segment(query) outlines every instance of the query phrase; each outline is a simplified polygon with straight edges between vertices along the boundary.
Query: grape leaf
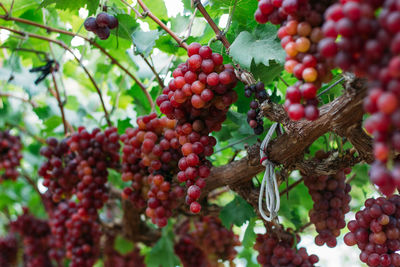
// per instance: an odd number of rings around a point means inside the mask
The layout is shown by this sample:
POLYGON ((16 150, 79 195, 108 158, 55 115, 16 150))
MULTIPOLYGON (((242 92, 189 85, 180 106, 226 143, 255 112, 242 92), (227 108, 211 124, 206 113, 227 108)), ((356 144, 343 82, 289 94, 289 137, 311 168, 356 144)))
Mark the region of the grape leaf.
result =
POLYGON ((132 40, 135 47, 135 52, 138 54, 143 54, 146 58, 150 54, 152 50, 155 45, 155 42, 158 38, 160 34, 157 30, 146 32, 140 30, 136 30, 132 35, 132 40))
POLYGON ((119 14, 115 16, 118 20, 119 25, 118 27, 118 31, 112 31, 112 35, 117 33, 119 37, 129 40, 132 40, 132 34, 138 29, 140 25, 134 20, 134 18, 129 15, 125 14, 119 14))
POLYGON ((52 4, 56 4, 55 8, 64 10, 68 9, 73 10, 78 10, 86 5, 87 5, 87 9, 89 10, 89 15, 91 14, 95 14, 100 2, 100 0, 73 0, 75 1, 67 0, 45 0, 41 3, 40 7, 46 7, 52 4))
POLYGON ((162 229, 162 236, 147 255, 145 261, 148 267, 168 267, 175 266, 179 265, 179 260, 175 254, 173 246, 174 246, 173 240, 174 238, 174 234, 172 230, 173 225, 170 222, 167 226, 162 229))
POLYGON ((145 95, 141 89, 137 84, 134 84, 128 92, 127 91, 128 95, 129 95, 133 97, 134 107, 137 113, 140 115, 148 114, 149 111, 150 113, 151 108, 149 103, 145 95))
POLYGON ((244 234, 242 243, 243 247, 252 247, 255 242, 256 236, 255 232, 254 231, 255 223, 256 219, 255 218, 251 218, 244 234))
POLYGON ((277 63, 274 61, 270 62, 269 66, 263 65, 265 64, 260 64, 256 65, 253 60, 251 67, 251 72, 257 80, 259 80, 263 82, 266 86, 272 83, 273 80, 280 75, 283 69, 282 65, 277 63))
POLYGON ((283 64, 285 57, 285 53, 281 46, 276 34, 276 27, 270 24, 259 25, 252 33, 243 30, 237 37, 230 47, 230 54, 234 61, 235 61, 248 70, 250 70, 253 61, 256 65, 263 64, 266 66, 270 66, 270 62, 273 61, 283 64))
POLYGON ((118 235, 116 239, 115 238, 114 248, 119 252, 122 254, 126 254, 132 251, 134 247, 133 243, 130 241, 125 239, 121 236, 118 235))
POLYGON ((235 226, 240 226, 244 223, 252 218, 256 215, 252 206, 242 198, 240 196, 236 196, 234 200, 233 200, 221 209, 220 214, 219 216, 221 220, 223 225, 227 228, 230 228, 232 224, 237 225, 235 226))

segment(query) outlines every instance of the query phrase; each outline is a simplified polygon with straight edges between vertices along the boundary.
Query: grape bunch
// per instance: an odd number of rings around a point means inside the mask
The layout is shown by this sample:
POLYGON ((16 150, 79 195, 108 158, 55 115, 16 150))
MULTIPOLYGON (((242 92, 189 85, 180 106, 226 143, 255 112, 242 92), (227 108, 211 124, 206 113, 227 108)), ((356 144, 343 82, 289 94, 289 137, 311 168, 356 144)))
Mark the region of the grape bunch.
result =
POLYGON ((104 267, 144 267, 146 266, 144 262, 144 256, 140 255, 140 250, 136 245, 132 251, 124 255, 115 250, 114 245, 115 241, 115 237, 111 236, 107 236, 104 249, 104 255, 105 259, 104 263, 104 267))
POLYGON ((304 183, 307 187, 314 203, 312 209, 309 213, 310 220, 315 226, 318 234, 315 239, 315 243, 320 246, 324 245, 326 243, 328 247, 335 247, 337 244, 336 238, 340 235, 340 230, 346 227, 345 216, 350 210, 349 204, 351 199, 349 193, 352 187, 346 182, 346 178, 345 174, 350 172, 348 168, 344 170, 339 170, 335 175, 329 176, 310 176, 304 177, 304 183))
POLYGON ((123 193, 123 197, 132 201, 138 209, 145 207, 147 202, 146 215, 152 219, 152 222, 160 227, 166 226, 167 220, 172 214, 172 209, 177 206, 179 198, 183 197, 184 191, 173 179, 178 170, 178 161, 182 156, 177 135, 175 131, 176 121, 166 118, 168 117, 157 118, 156 113, 137 118, 138 128, 134 129, 130 128, 126 130, 125 134, 121 136, 121 141, 124 143, 123 152, 122 180, 127 181, 132 181, 132 186, 124 189, 123 193))
POLYGON ((71 152, 76 154, 77 165, 76 170, 79 178, 79 182, 76 187, 76 195, 79 201, 79 216, 97 216, 97 209, 101 209, 103 205, 108 199, 108 190, 106 186, 108 176, 108 172, 107 168, 118 169, 120 160, 119 151, 120 150, 119 135, 115 127, 109 127, 103 132, 97 128, 90 133, 83 127, 79 127, 78 132, 72 134, 67 143, 71 152))
POLYGON ((258 251, 257 262, 263 267, 267 267, 271 266, 278 267, 289 267, 294 266, 299 267, 314 266, 319 260, 318 256, 314 255, 315 254, 309 255, 305 248, 296 249, 297 244, 300 242, 300 236, 296 234, 296 243, 294 239, 294 234, 289 231, 289 228, 287 233, 286 231, 282 234, 278 234, 274 232, 270 233, 263 234, 258 234, 256 238, 256 242, 253 248, 258 251), (280 240, 278 236, 283 236, 284 238, 280 240))
POLYGON ((201 45, 197 43, 191 43, 188 48, 188 60, 177 67, 172 74, 174 78, 163 91, 156 101, 162 113, 171 119, 177 119, 176 131, 183 156, 179 162, 178 180, 185 183, 188 188, 186 202, 193 213, 198 213, 202 206, 196 201, 200 196, 200 191, 205 185, 205 179, 209 176, 211 164, 205 157, 212 155, 216 141, 214 137, 208 135, 213 131, 219 131, 231 104, 237 100, 237 93, 233 90, 237 82, 233 66, 223 64, 223 57, 219 54, 213 53, 210 47, 201 45))
POLYGON ((18 242, 14 234, 8 234, 7 236, 0 238, 0 266, 5 267, 10 267, 15 266, 17 261, 18 247, 18 242))
POLYGON ((40 176, 44 178, 43 185, 48 188, 48 192, 51 193, 53 202, 58 202, 64 198, 69 198, 75 192, 79 179, 76 169, 78 164, 75 153, 70 153, 66 138, 59 142, 56 138, 51 137, 46 140, 47 147, 41 147, 40 154, 46 158, 46 161, 41 165, 38 172, 40 176))
POLYGON ((88 31, 94 32, 101 40, 105 40, 109 38, 110 34, 110 30, 117 28, 119 23, 117 18, 104 12, 102 12, 98 14, 96 18, 92 17, 89 17, 85 20, 84 25, 85 29, 88 31))
POLYGON ((49 255, 51 234, 49 225, 48 225, 47 221, 41 220, 36 218, 30 214, 27 208, 23 208, 24 213, 15 220, 10 223, 10 227, 13 232, 18 233, 21 237, 23 242, 24 254, 24 258, 25 266, 30 267, 53 267, 49 255))
POLYGON ((20 160, 22 159, 21 148, 22 150, 22 145, 19 137, 11 135, 8 131, 0 131, 0 182, 7 180, 13 180, 15 181, 18 177, 19 173, 16 168, 20 165, 20 160))
POLYGON ((326 21, 323 26, 323 30, 325 37, 320 43, 319 51, 324 57, 330 57, 336 65, 344 70, 354 72, 357 76, 369 78, 369 87, 368 95, 364 100, 364 109, 372 115, 365 121, 365 127, 368 132, 374 135, 374 156, 376 160, 371 169, 370 176, 373 183, 378 186, 380 191, 387 196, 391 195, 400 183, 399 162, 395 161, 392 169, 388 170, 386 165, 392 155, 400 150, 400 110, 399 106, 400 96, 399 86, 400 82, 400 58, 398 54, 400 50, 399 4, 395 1, 362 1, 348 0, 333 5, 325 12, 326 21))
POLYGON ((175 231, 180 238, 179 242, 175 246, 175 250, 184 263, 184 266, 202 266, 204 265, 193 265, 199 261, 203 261, 209 264, 203 266, 213 266, 220 260, 232 262, 236 255, 235 246, 239 246, 240 244, 238 236, 234 234, 232 230, 226 229, 222 224, 219 218, 211 216, 206 216, 198 218, 192 221, 187 220, 180 224, 179 228, 175 231), (194 255, 198 255, 199 257, 194 258, 194 255), (189 255, 193 259, 188 259, 189 255), (186 254, 188 253, 194 253, 192 254, 186 254))
POLYGON ((316 94, 322 83, 330 81, 332 77, 330 71, 332 68, 332 63, 319 53, 318 46, 323 37, 321 27, 323 20, 322 15, 332 1, 287 0, 260 0, 258 4, 258 8, 255 14, 255 18, 257 22, 263 24, 269 21, 273 24, 281 24, 278 35, 281 40, 281 44, 287 55, 285 66, 285 70, 295 76, 300 81, 287 89, 286 95, 285 108, 289 116, 293 120, 299 120, 303 118, 310 120, 314 120, 319 117, 318 102, 316 94))
POLYGON ((380 197, 376 199, 369 198, 365 202, 365 208, 357 212, 355 216, 355 220, 351 220, 347 225, 350 232, 344 236, 344 241, 346 245, 351 246, 357 245, 361 251, 360 256, 360 260, 370 266, 400 266, 400 255, 396 252, 400 250, 400 232, 399 228, 400 220, 400 195, 394 195, 389 198, 380 197))
POLYGON ((253 128, 256 135, 261 135, 264 131, 264 129, 262 117, 259 116, 260 112, 260 104, 261 104, 268 99, 268 95, 262 82, 258 82, 258 83, 250 85, 246 85, 245 87, 245 91, 244 92, 245 96, 250 98, 254 93, 254 98, 251 102, 250 105, 250 109, 247 114, 247 120, 251 128, 253 128))

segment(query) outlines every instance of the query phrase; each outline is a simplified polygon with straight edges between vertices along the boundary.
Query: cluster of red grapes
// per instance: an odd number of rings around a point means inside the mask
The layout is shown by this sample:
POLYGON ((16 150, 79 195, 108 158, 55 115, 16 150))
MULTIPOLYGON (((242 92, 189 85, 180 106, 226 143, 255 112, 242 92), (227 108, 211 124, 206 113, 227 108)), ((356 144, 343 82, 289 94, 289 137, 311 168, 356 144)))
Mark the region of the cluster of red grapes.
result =
POLYGON ((247 114, 247 120, 251 128, 253 128, 256 135, 261 135, 264 131, 264 129, 262 117, 259 116, 260 110, 260 104, 267 100, 268 99, 268 95, 262 82, 258 82, 258 83, 250 85, 246 85, 245 87, 245 91, 244 92, 245 96, 250 98, 254 93, 254 98, 251 102, 250 105, 250 109, 247 114))
POLYGON ((157 104, 160 108, 161 112, 171 119, 177 119, 176 131, 183 156, 179 163, 178 181, 186 183, 188 189, 186 201, 193 213, 198 213, 202 206, 196 201, 200 195, 200 189, 205 186, 205 178, 209 176, 211 164, 204 158, 213 154, 213 147, 216 143, 216 139, 208 135, 213 131, 219 131, 231 104, 237 100, 237 93, 233 90, 237 82, 233 66, 229 65, 223 65, 223 57, 219 54, 213 53, 210 47, 201 45, 197 43, 191 43, 188 48, 188 60, 173 71, 173 79, 157 99, 157 104))
POLYGON ((368 132, 374 135, 374 156, 376 160, 372 166, 370 175, 372 182, 378 186, 381 192, 390 196, 400 184, 400 167, 396 161, 393 168, 390 172, 385 166, 394 151, 400 151, 400 110, 399 106, 400 96, 400 59, 398 55, 400 48, 399 4, 395 1, 363 1, 347 0, 333 5, 325 13, 326 21, 323 26, 323 32, 326 37, 320 43, 320 52, 323 56, 331 58, 337 67, 354 72, 358 76, 368 78, 370 87, 368 95, 364 100, 364 109, 372 115, 365 121, 365 127, 368 132))
POLYGON ((51 234, 49 225, 48 225, 47 221, 41 220, 36 218, 30 214, 27 208, 24 208, 24 213, 17 218, 16 220, 11 222, 10 225, 12 231, 19 234, 22 238, 24 250, 24 258, 25 266, 30 267, 53 267, 49 255, 51 234))
POLYGON ((117 18, 113 16, 103 12, 102 12, 98 14, 96 18, 92 17, 88 17, 84 22, 84 26, 87 31, 91 31, 95 33, 101 40, 107 40, 110 35, 110 30, 114 29, 118 26, 118 22, 117 18))
POLYGON ((400 232, 399 228, 400 216, 400 195, 394 195, 389 198, 367 199, 363 210, 357 212, 355 216, 355 220, 349 221, 348 226, 350 232, 345 235, 344 242, 349 246, 357 245, 361 251, 360 260, 370 266, 400 266, 400 255, 396 252, 400 250, 400 232))
POLYGON ((140 255, 140 250, 136 245, 132 251, 124 255, 115 250, 114 246, 115 238, 111 236, 107 236, 103 251, 105 259, 104 263, 104 267, 144 267, 146 266, 144 262, 144 256, 140 255))
POLYGON ((118 169, 120 157, 119 152, 120 148, 119 137, 116 127, 109 127, 103 132, 99 129, 95 129, 90 133, 83 127, 79 127, 78 132, 72 134, 67 143, 71 152, 77 155, 76 161, 78 165, 76 169, 79 178, 79 182, 76 187, 76 195, 79 200, 79 216, 90 216, 97 217, 97 210, 101 208, 108 199, 108 191, 106 186, 108 175, 108 168, 118 169))
POLYGON ((315 239, 315 243, 320 246, 324 245, 326 243, 328 247, 335 247, 337 243, 336 239, 340 234, 340 230, 346 226, 345 218, 345 214, 350 211, 349 205, 351 198, 349 194, 351 188, 350 184, 346 183, 346 179, 345 172, 350 173, 349 169, 347 169, 338 171, 335 175, 329 176, 312 176, 304 177, 304 183, 307 187, 314 203, 313 208, 309 213, 310 220, 315 226, 318 234, 315 239))
POLYGON ((173 176, 178 172, 178 161, 182 156, 180 152, 180 147, 177 135, 175 131, 176 121, 166 117, 158 118, 156 113, 137 118, 138 129, 128 128, 121 138, 124 144, 123 153, 122 179, 125 181, 132 181, 132 186, 124 189, 123 193, 123 197, 132 201, 136 207, 141 208, 145 207, 147 202, 146 215, 152 219, 152 222, 160 227, 167 226, 167 220, 172 214, 172 209, 176 207, 178 201, 184 194, 184 189, 177 184, 173 182, 173 176))
POLYGON ((56 139, 51 137, 46 140, 48 147, 42 147, 40 151, 41 155, 47 158, 47 159, 40 167, 38 172, 40 176, 44 178, 43 185, 48 188, 48 192, 51 193, 54 202, 58 202, 64 198, 68 198, 75 192, 79 179, 76 169, 78 164, 77 163, 76 154, 70 153, 68 144, 65 139, 60 142, 56 139))
POLYGON ((178 256, 181 257, 184 266, 209 266, 207 265, 198 265, 200 261, 208 262, 212 266, 219 260, 232 262, 236 255, 235 246, 239 246, 240 244, 238 236, 234 234, 232 230, 226 229, 221 223, 219 218, 211 216, 205 216, 194 219, 193 221, 187 220, 180 225, 176 232, 180 238, 179 242, 175 245, 175 250, 178 256), (194 257, 194 255, 198 255, 201 257, 194 257), (186 254, 188 253, 195 253, 193 254, 186 254), (191 259, 188 258, 189 255, 191 259))
POLYGON ((5 267, 10 267, 15 266, 17 261, 18 247, 18 242, 14 234, 8 234, 7 236, 0 238, 0 266, 5 267))
POLYGON ((332 77, 330 71, 332 67, 330 62, 326 61, 324 57, 318 52, 318 45, 323 37, 321 27, 323 20, 322 15, 332 1, 287 0, 259 0, 258 8, 255 14, 255 18, 258 23, 265 23, 269 21, 273 24, 282 24, 277 34, 281 40, 281 44, 285 51, 287 56, 285 66, 286 71, 293 74, 299 81, 294 86, 288 87, 285 104, 285 108, 289 116, 293 120, 299 120, 303 118, 310 120, 314 120, 319 117, 318 104, 316 94, 322 83, 330 81, 332 77))
POLYGON ((294 235, 289 228, 286 232, 280 233, 275 232, 263 234, 258 234, 256 238, 256 242, 253 248, 258 251, 257 262, 263 267, 267 267, 271 266, 278 267, 289 267, 293 266, 298 267, 306 267, 314 266, 319 260, 318 256, 313 254, 309 256, 305 248, 296 249, 297 244, 300 242, 300 236, 296 234, 296 238, 295 240, 294 235), (279 238, 280 235, 282 239, 279 238))
POLYGON ((0 182, 6 180, 13 180, 15 181, 18 177, 19 173, 16 168, 20 165, 20 160, 22 159, 21 148, 22 150, 22 145, 19 137, 11 135, 8 131, 0 131, 0 182))

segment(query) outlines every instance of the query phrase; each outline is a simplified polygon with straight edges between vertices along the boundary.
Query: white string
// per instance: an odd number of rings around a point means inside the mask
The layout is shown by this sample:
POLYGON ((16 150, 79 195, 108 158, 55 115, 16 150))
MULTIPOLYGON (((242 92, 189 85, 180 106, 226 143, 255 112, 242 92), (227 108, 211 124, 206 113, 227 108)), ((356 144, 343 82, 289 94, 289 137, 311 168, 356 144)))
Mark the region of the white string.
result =
POLYGON ((261 215, 265 220, 270 221, 276 218, 280 207, 280 195, 274 169, 274 164, 267 159, 266 149, 271 138, 278 124, 279 123, 274 123, 269 130, 266 136, 261 145, 260 150, 260 154, 261 164, 266 167, 266 170, 261 184, 259 198, 259 211, 261 215), (265 209, 264 211, 263 202, 264 192, 265 194, 265 209), (269 213, 269 216, 266 215, 266 212, 269 213))

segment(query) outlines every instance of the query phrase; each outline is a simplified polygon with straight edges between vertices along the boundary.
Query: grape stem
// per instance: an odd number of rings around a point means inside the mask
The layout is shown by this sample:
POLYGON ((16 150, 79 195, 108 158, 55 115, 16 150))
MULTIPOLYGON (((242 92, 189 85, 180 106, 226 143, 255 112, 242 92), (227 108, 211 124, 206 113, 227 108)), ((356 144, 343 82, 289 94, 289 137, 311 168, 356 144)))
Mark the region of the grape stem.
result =
POLYGON ((140 55, 145 62, 147 66, 148 66, 155 76, 160 87, 162 90, 164 87, 164 85, 163 81, 155 69, 155 68, 147 59, 143 54, 140 54, 140 55))
POLYGON ((303 182, 304 178, 303 177, 301 178, 295 182, 293 183, 282 191, 281 193, 280 191, 280 196, 282 196, 290 191, 294 188, 299 184, 302 182, 303 182))
POLYGON ((0 15, 0 19, 13 21, 37 27, 44 29, 49 32, 56 32, 62 34, 81 38, 92 45, 99 49, 102 53, 110 59, 112 64, 115 64, 132 79, 137 83, 145 95, 152 108, 154 106, 154 102, 148 91, 144 84, 129 71, 126 67, 122 66, 120 62, 114 57, 110 54, 100 45, 93 40, 95 39, 91 39, 85 36, 81 35, 71 32, 55 28, 44 25, 31 21, 19 18, 9 16, 9 12, 6 12, 6 15, 0 15))
POLYGON ((61 113, 62 122, 63 122, 64 131, 64 135, 67 135, 68 133, 68 125, 69 123, 67 122, 65 117, 64 106, 61 100, 59 91, 58 87, 54 73, 54 71, 51 71, 51 74, 54 86, 54 95, 58 103, 59 108, 61 113))
POLYGON ((144 3, 142 0, 137 0, 139 5, 142 7, 143 11, 142 16, 144 17, 148 16, 149 17, 157 24, 169 34, 178 44, 178 45, 186 50, 187 50, 188 46, 186 43, 173 32, 157 17, 152 13, 144 3))
POLYGON ((142 18, 141 19, 145 17, 136 9, 130 5, 130 4, 123 0, 120 1, 123 3, 131 9, 138 17, 138 18, 142 18))
POLYGON ((4 97, 17 99, 23 102, 28 103, 34 108, 38 107, 37 106, 37 103, 30 99, 22 97, 9 93, 0 93, 0 97, 4 97))
MULTIPOLYGON (((221 41, 226 49, 229 50, 230 44, 225 35, 223 31, 221 31, 213 20, 208 13, 202 4, 200 0, 195 0, 194 2, 194 6, 196 7, 206 20, 215 33, 217 37, 217 39, 221 41)), ((137 0, 140 1, 142 0, 137 0)))
POLYGON ((58 45, 67 51, 71 53, 82 68, 87 75, 91 82, 95 88, 100 99, 105 115, 105 116, 108 126, 112 126, 112 124, 109 117, 100 89, 97 84, 93 77, 82 63, 81 61, 71 49, 64 43, 60 41, 51 39, 40 35, 20 31, 9 28, 8 27, 0 26, 0 29, 4 29, 14 33, 22 36, 26 36, 34 38, 43 40, 49 42, 54 43, 58 45))

